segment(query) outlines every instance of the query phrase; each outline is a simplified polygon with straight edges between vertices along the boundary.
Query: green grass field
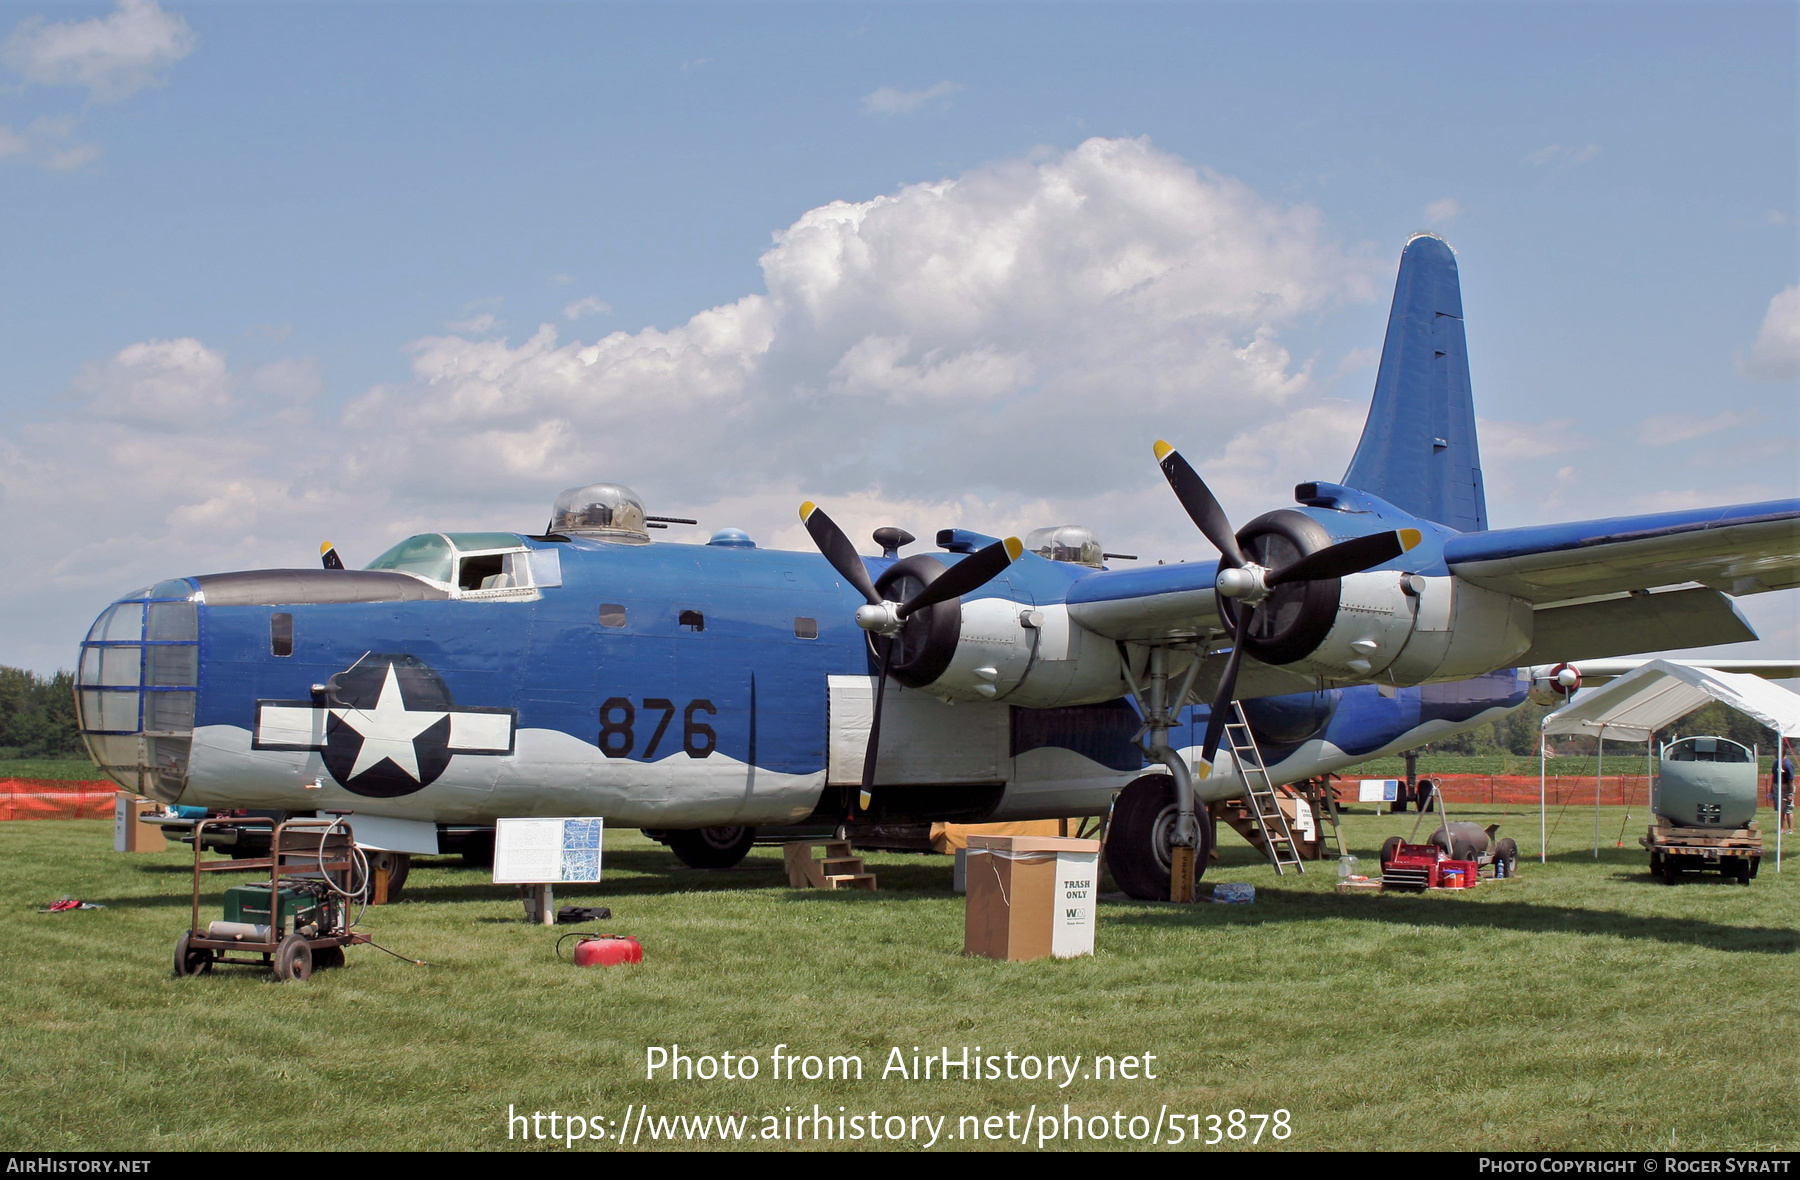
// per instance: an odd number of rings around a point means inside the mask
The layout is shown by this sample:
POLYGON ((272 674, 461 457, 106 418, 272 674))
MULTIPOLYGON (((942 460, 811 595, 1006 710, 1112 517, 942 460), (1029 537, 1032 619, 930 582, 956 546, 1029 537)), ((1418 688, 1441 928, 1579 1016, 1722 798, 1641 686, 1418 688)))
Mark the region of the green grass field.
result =
POLYGON ((88 758, 74 759, 0 759, 0 779, 12 778, 54 780, 103 780, 104 776, 88 758))
MULTIPOLYGON (((1095 958, 1006 964, 961 956, 963 906, 946 857, 872 856, 883 890, 873 895, 789 890, 775 849, 760 849, 734 871, 689 871, 635 831, 608 833, 605 883, 558 900, 608 904, 647 950, 642 966, 579 970, 556 960, 554 931, 523 925, 517 896, 451 859, 417 861, 403 902, 367 914, 377 940, 430 966, 355 947, 347 967, 287 985, 243 967, 183 981, 170 978, 172 947, 188 916, 189 853, 112 854, 108 821, 0 823, 0 1147, 7 1149, 508 1148, 507 1109, 602 1116, 608 1137, 572 1149, 609 1149, 628 1104, 649 1104, 638 1148, 669 1145, 653 1135, 657 1117, 744 1113, 752 1136, 789 1109, 948 1116, 938 1147, 1009 1146, 955 1139, 960 1117, 1044 1113, 1157 1118, 1164 1107, 1210 1138, 1207 1114, 1291 1112, 1292 1137, 1261 1148, 1794 1149, 1800 1080, 1800 864, 1779 875, 1771 862, 1747 890, 1708 876, 1672 888, 1651 880, 1636 846, 1591 855, 1592 812, 1569 811, 1558 830, 1549 864, 1464 894, 1337 896, 1332 864, 1280 878, 1232 834, 1205 881, 1246 880, 1259 888, 1254 906, 1103 903, 1095 958), (915 1081, 879 1077, 891 1047, 960 1050, 1035 1055, 1155 1054, 1155 1080, 915 1081), (688 1053, 757 1055, 757 1081, 645 1081, 646 1047, 678 1043, 688 1053), (865 1081, 774 1081, 767 1058, 783 1042, 791 1054, 861 1055, 865 1081), (107 908, 49 915, 33 911, 69 893, 107 908)), ((1346 837, 1368 871, 1377 845, 1414 816, 1347 815, 1346 837)), ((243 877, 211 875, 202 918, 218 916, 217 892, 243 877)), ((1535 823, 1514 813, 1508 827, 1535 854, 1535 823)), ((1621 813, 1603 819, 1610 846, 1621 813)))

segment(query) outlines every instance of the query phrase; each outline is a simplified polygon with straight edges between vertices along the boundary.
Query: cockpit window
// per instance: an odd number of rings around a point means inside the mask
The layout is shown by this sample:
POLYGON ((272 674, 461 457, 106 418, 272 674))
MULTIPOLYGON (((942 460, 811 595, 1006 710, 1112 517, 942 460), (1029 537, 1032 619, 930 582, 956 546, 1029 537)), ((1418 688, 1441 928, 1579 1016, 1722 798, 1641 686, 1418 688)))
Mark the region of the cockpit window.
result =
POLYGON ((454 550, 448 538, 441 534, 425 534, 408 538, 383 553, 366 567, 371 570, 388 570, 413 574, 443 583, 451 582, 454 560, 454 550))
POLYGON ((424 534, 407 539, 376 558, 367 569, 403 572, 454 586, 457 598, 536 598, 536 587, 561 584, 560 565, 528 550, 517 535, 505 533, 460 533, 452 534, 424 534))
POLYGON ((1699 762, 1748 763, 1751 759, 1751 751, 1737 742, 1722 738, 1708 737, 1691 737, 1676 742, 1665 749, 1664 756, 1669 761, 1682 762, 1695 761, 1699 762))

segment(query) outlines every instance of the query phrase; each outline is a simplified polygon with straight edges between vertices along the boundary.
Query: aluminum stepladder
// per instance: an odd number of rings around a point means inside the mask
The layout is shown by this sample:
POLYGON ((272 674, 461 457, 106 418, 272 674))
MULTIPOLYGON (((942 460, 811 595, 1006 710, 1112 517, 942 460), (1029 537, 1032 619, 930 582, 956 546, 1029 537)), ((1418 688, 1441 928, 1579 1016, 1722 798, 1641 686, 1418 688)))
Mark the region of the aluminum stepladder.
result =
POLYGON ((1322 859, 1328 842, 1334 849, 1334 858, 1340 858, 1345 854, 1335 793, 1329 777, 1310 781, 1318 784, 1317 788, 1309 787, 1300 792, 1312 808, 1322 859), (1328 824, 1328 830, 1323 826, 1328 824))
MULTIPOLYGON (((1265 842, 1266 854, 1280 876, 1285 874, 1285 867, 1290 865, 1303 875, 1304 868, 1284 813, 1280 807, 1276 792, 1239 702, 1233 700, 1232 717, 1226 724, 1225 735, 1244 780, 1246 800, 1265 842)), ((1315 816, 1315 824, 1322 821, 1315 816)))

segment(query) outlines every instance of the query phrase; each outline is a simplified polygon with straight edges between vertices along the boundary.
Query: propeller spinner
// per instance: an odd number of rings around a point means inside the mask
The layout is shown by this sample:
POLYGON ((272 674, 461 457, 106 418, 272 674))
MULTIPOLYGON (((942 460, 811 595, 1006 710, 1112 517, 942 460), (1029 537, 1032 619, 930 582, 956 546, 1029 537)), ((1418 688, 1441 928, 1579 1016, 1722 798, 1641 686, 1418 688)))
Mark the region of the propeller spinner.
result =
POLYGON ((1168 442, 1158 441, 1153 451, 1179 501, 1205 537, 1221 552, 1221 566, 1215 583, 1221 618, 1234 641, 1210 711, 1202 752, 1201 778, 1210 774, 1232 702, 1246 637, 1250 634, 1257 607, 1282 585, 1340 578, 1385 563, 1417 546, 1423 538, 1420 530, 1407 528, 1360 537, 1322 548, 1274 569, 1247 559, 1221 505, 1192 467, 1168 442))
POLYGON ((1016 537, 1009 537, 984 548, 958 562, 903 603, 884 599, 877 591, 857 551, 840 527, 815 503, 808 501, 800 507, 800 516, 810 536, 832 567, 865 597, 867 603, 856 610, 856 623, 876 637, 875 645, 880 654, 880 665, 869 739, 866 749, 859 800, 865 810, 870 803, 878 749, 883 700, 896 642, 908 618, 923 609, 973 592, 997 576, 1023 553, 1023 543, 1016 537))

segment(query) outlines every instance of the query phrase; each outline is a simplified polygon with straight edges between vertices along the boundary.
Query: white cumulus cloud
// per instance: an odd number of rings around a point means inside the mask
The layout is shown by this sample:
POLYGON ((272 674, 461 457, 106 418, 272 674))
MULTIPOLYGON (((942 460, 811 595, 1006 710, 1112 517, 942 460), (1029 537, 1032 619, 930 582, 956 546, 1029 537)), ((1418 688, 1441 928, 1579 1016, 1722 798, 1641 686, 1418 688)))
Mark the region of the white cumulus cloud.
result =
MULTIPOLYGON (((633 484, 659 512, 748 528, 762 545, 807 546, 794 509, 816 498, 859 537, 878 524, 900 524, 922 537, 951 524, 999 533, 1066 521, 1090 524, 1114 551, 1189 557, 1207 550, 1160 479, 1149 446, 1166 437, 1218 481, 1231 509, 1246 518, 1268 507, 1269 488, 1340 474, 1359 429, 1361 406, 1321 399, 1307 357, 1292 356, 1283 331, 1336 302, 1376 300, 1391 266, 1340 248, 1311 207, 1283 205, 1135 139, 1095 139, 853 202, 835 202, 802 212, 761 257, 762 287, 666 327, 567 340, 549 323, 520 341, 495 334, 474 304, 461 330, 412 342, 410 378, 366 389, 335 414, 313 406, 322 377, 308 362, 277 362, 236 375, 219 351, 193 339, 143 341, 80 370, 60 408, 0 437, 9 493, 0 538, 14 552, 57 552, 45 579, 57 602, 31 609, 71 617, 33 628, 72 642, 100 605, 131 585, 183 572, 311 563, 327 537, 358 565, 406 534, 427 529, 541 528, 557 490, 601 478, 633 484)), ((24 605, 0 586, 0 612, 24 605)))
POLYGON ((1425 214, 1428 224, 1435 226, 1448 225, 1460 215, 1462 208, 1459 201, 1453 197, 1446 196, 1425 206, 1425 214))
POLYGON ((0 60, 30 83, 46 85, 78 85, 86 88, 94 102, 116 101, 163 80, 168 68, 194 51, 196 38, 182 16, 164 11, 154 0, 120 0, 113 13, 80 21, 49 23, 39 16, 23 20, 0 46, 0 60))
POLYGON ((1757 379, 1776 380, 1792 380, 1800 376, 1800 286, 1790 285, 1771 299, 1757 338, 1747 357, 1740 358, 1739 369, 1743 375, 1757 379))
POLYGON ((128 346, 107 361, 86 366, 72 384, 72 392, 84 400, 87 412, 104 418, 151 424, 173 429, 197 426, 196 416, 223 411, 232 399, 225 357, 192 337, 167 341, 153 340, 128 346))

